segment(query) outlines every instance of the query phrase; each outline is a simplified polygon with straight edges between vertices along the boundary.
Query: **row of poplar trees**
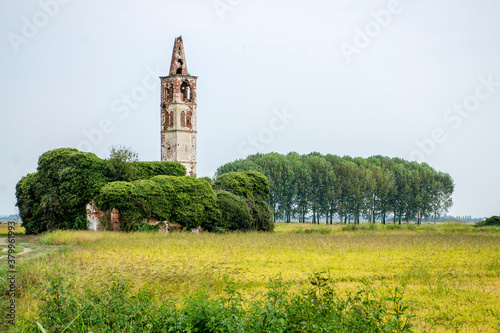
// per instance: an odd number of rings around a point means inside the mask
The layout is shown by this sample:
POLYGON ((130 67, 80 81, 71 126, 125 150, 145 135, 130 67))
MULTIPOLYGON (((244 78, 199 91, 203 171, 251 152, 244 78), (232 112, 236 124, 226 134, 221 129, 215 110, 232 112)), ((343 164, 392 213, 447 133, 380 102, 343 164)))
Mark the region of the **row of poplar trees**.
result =
POLYGON ((249 170, 259 171, 268 177, 270 184, 269 202, 274 214, 274 219, 289 222, 294 218, 304 223, 310 215, 313 223, 318 223, 323 217, 330 225, 337 217, 341 222, 358 224, 361 218, 373 223, 380 220, 383 225, 390 217, 394 223, 404 221, 415 221, 419 224, 426 218, 433 217, 434 221, 448 211, 452 204, 452 194, 454 190, 454 181, 450 175, 436 170, 424 163, 411 162, 398 158, 392 158, 381 156, 374 156, 367 158, 340 157, 336 155, 314 153, 303 155, 292 152, 285 155, 277 153, 257 154, 225 164, 217 169, 216 176, 229 172, 249 170))

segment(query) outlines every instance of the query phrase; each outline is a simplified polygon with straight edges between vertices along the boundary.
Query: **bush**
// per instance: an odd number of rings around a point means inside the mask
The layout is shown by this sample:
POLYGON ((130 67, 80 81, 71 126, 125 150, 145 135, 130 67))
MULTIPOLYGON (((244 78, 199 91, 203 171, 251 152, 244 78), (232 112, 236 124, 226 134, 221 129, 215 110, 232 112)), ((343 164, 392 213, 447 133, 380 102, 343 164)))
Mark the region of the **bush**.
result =
POLYGON ((83 152, 70 148, 62 148, 49 151, 40 156, 36 173, 22 178, 16 187, 17 204, 27 234, 38 233, 53 229, 86 229, 86 204, 91 201, 107 181, 105 176, 108 172, 106 163, 93 154, 83 152))
POLYGON ((262 173, 255 171, 244 171, 242 172, 231 172, 220 175, 213 184, 213 188, 217 191, 226 191, 245 199, 247 205, 250 210, 252 218, 251 229, 261 231, 272 231, 274 228, 274 224, 272 221, 272 212, 266 201, 269 196, 269 181, 262 173))
POLYGON ((247 199, 263 200, 267 200, 269 195, 269 181, 262 173, 255 171, 244 171, 242 172, 232 172, 220 175, 213 184, 214 189, 228 191, 236 195, 244 197, 247 199))
POLYGON ((97 206, 102 210, 117 208, 120 213, 123 231, 142 230, 149 225, 143 221, 150 219, 161 221, 168 220, 173 223, 178 223, 189 230, 200 226, 208 230, 213 230, 219 217, 216 194, 207 181, 188 176, 183 177, 167 176, 156 176, 148 180, 139 180, 132 182, 116 182, 110 183, 103 187, 96 200, 97 206))
POLYGON ((500 216, 493 216, 489 218, 488 218, 483 221, 478 222, 474 225, 475 227, 492 226, 500 226, 500 216))
POLYGON ((255 200, 253 201, 246 201, 249 205, 253 221, 252 222, 252 229, 259 231, 274 231, 274 223, 272 220, 272 212, 268 204, 263 200, 255 200))
POLYGON ((39 324, 48 332, 183 332, 346 332, 412 332, 412 316, 404 298, 404 291, 397 287, 393 290, 375 292, 368 283, 364 283, 351 293, 342 295, 333 288, 329 278, 316 272, 310 279, 310 286, 299 293, 287 293, 288 287, 280 277, 269 279, 266 292, 261 297, 243 298, 236 289, 233 283, 229 282, 225 290, 225 296, 211 295, 207 292, 199 292, 180 300, 170 299, 165 302, 155 303, 155 296, 151 291, 145 290, 133 291, 133 286, 116 278, 100 287, 91 286, 80 293, 76 290, 72 289, 59 278, 52 278, 51 286, 41 298, 39 322, 22 323, 25 328, 24 332, 39 332, 39 324))
POLYGON ((245 200, 227 191, 221 191, 217 193, 217 201, 221 216, 217 225, 224 230, 240 230, 245 231, 250 229, 252 225, 252 216, 245 200))
POLYGON ((215 192, 207 181, 190 176, 181 177, 165 176, 157 176, 150 179, 159 183, 166 195, 166 200, 171 201, 172 207, 170 221, 174 223, 178 223, 189 229, 196 228, 200 226, 208 230, 212 230, 220 216, 219 210, 217 208, 217 198, 215 192))
POLYGON ((136 179, 149 179, 155 176, 163 175, 166 176, 186 176, 186 169, 183 165, 178 162, 162 161, 157 161, 153 162, 135 162, 136 169, 135 170, 136 179))

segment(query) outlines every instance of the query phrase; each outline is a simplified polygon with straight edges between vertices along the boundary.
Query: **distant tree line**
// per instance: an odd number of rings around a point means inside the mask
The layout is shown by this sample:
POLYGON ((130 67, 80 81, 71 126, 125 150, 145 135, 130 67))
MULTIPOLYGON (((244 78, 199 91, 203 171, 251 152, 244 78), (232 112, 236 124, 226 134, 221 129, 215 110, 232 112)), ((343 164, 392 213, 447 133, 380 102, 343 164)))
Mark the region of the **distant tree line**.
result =
POLYGON ((416 220, 419 225, 424 218, 431 217, 435 220, 447 211, 452 205, 452 194, 454 190, 454 181, 450 175, 436 170, 424 163, 411 162, 398 158, 392 158, 381 156, 374 156, 367 158, 340 157, 336 155, 313 153, 302 155, 292 152, 285 155, 275 153, 257 154, 225 164, 217 169, 216 177, 229 172, 252 170, 261 172, 269 178, 270 186, 269 203, 274 215, 274 219, 289 222, 294 218, 304 223, 307 216, 312 215, 312 223, 318 223, 323 216, 328 224, 332 224, 335 215, 342 222, 359 224, 361 217, 373 223, 378 220, 385 224, 388 217, 392 215, 393 223, 416 220))

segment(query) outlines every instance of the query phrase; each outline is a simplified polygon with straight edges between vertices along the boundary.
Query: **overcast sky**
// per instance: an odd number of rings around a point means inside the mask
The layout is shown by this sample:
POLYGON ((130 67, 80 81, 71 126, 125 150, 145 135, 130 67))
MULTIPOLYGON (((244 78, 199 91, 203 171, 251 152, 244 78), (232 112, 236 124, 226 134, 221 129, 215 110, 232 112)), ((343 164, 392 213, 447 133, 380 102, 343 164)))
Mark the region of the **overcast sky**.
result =
POLYGON ((454 215, 490 216, 500 214, 500 157, 498 153, 500 112, 500 2, 496 0, 300 0, 109 0, 105 1, 87 0, 0 0, 0 214, 15 213, 15 185, 21 177, 36 170, 38 157, 45 151, 61 147, 76 147, 107 158, 111 145, 126 145, 137 151, 141 160, 160 160, 160 93, 158 76, 168 75, 174 39, 183 36, 189 74, 198 76, 198 176, 212 176, 218 166, 255 152, 314 152, 366 157, 377 154, 426 162, 436 169, 450 173, 455 181, 454 205, 449 212, 454 215))

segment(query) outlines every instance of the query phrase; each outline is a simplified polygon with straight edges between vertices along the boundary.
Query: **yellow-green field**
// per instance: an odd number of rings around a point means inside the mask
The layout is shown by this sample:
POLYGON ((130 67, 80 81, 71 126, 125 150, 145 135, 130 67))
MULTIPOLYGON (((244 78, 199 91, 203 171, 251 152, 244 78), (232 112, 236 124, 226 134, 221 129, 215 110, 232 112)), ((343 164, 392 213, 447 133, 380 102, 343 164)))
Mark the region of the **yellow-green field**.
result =
MULTIPOLYGON (((7 221, 2 221, 2 223, 0 223, 0 237, 3 236, 7 236, 9 232, 9 226, 7 221)), ((21 226, 21 224, 20 223, 16 223, 13 230, 14 234, 19 235, 21 235, 25 233, 25 228, 21 226)))
POLYGON ((200 289, 208 289, 215 294, 222 292, 228 280, 235 282, 240 291, 248 297, 253 297, 263 291, 268 278, 280 275, 287 283, 291 292, 304 286, 313 272, 325 271, 333 278, 337 290, 353 290, 363 278, 371 281, 375 289, 405 285, 405 298, 414 308, 416 331, 435 332, 494 332, 500 330, 500 230, 496 228, 475 229, 468 225, 452 224, 395 229, 378 225, 374 228, 364 226, 356 231, 338 226, 293 224, 277 224, 275 233, 191 234, 125 233, 78 231, 59 231, 36 237, 18 236, 18 241, 29 241, 37 248, 18 262, 18 283, 21 293, 17 309, 19 322, 37 319, 37 298, 47 287, 46 277, 62 276, 74 289, 109 282, 114 274, 132 282, 136 288, 148 287, 157 291, 160 298, 175 295, 182 296, 200 289))

